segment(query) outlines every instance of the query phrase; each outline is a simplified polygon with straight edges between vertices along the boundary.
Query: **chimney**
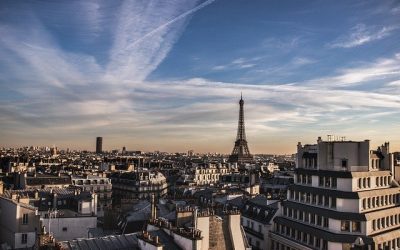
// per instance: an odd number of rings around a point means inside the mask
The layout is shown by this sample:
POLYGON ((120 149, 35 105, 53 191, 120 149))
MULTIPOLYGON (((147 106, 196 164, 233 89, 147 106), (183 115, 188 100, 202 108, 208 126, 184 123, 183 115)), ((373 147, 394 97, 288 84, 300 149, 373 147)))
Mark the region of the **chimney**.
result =
POLYGON ((18 196, 17 194, 13 193, 11 196, 12 201, 13 200, 17 200, 18 196))
POLYGON ((155 220, 157 217, 157 209, 156 211, 157 207, 156 209, 155 196, 153 192, 151 195, 151 220, 155 220))

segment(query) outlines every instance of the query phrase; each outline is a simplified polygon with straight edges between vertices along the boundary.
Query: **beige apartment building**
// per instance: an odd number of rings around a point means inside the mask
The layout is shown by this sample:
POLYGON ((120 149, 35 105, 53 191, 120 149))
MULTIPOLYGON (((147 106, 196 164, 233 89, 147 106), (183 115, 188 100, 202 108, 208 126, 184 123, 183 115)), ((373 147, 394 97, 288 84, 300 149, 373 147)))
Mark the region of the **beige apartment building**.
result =
POLYGON ((389 143, 386 143, 375 150, 370 150, 370 140, 356 141, 333 140, 323 141, 319 137, 316 145, 304 145, 298 144, 297 163, 295 178, 295 184, 289 187, 287 199, 282 205, 283 209, 282 214, 274 219, 274 227, 270 234, 271 242, 271 249, 283 250, 302 249, 344 250, 351 249, 366 249, 370 250, 383 249, 400 249, 400 185, 394 180, 393 165, 393 157, 389 150, 389 143))
POLYGON ((29 199, 21 197, 15 195, 11 198, 6 198, 0 195, 0 245, 14 249, 20 249, 31 248, 35 246, 37 240, 36 235, 40 227, 40 218, 37 209, 29 204, 29 199))

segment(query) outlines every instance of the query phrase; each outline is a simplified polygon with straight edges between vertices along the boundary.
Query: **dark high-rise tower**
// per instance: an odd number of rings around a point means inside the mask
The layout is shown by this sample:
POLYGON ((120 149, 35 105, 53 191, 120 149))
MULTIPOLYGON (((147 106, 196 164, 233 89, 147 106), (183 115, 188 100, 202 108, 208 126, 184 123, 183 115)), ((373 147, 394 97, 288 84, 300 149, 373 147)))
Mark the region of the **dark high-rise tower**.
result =
POLYGON ((237 137, 235 143, 232 153, 229 158, 228 162, 235 162, 240 163, 251 162, 253 161, 253 157, 250 153, 247 143, 245 132, 244 115, 244 102, 241 94, 241 98, 239 102, 240 107, 239 114, 237 137))
POLYGON ((96 140, 96 153, 98 154, 102 153, 102 146, 103 138, 101 137, 97 137, 96 140))

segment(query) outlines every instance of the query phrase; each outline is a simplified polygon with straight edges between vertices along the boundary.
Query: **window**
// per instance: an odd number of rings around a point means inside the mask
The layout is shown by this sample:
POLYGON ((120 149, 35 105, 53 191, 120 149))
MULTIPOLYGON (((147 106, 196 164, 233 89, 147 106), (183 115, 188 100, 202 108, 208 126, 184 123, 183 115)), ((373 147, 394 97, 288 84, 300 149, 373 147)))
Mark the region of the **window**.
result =
POLYGON ((316 244, 315 244, 317 248, 320 248, 320 239, 318 238, 316 238, 316 244))
POLYGON ((258 227, 258 232, 260 232, 260 234, 262 230, 262 226, 260 224, 258 227))
POLYGON ((324 177, 320 176, 319 179, 319 186, 323 186, 324 184, 324 177))
POLYGON ((63 232, 67 232, 67 227, 63 227, 62 230, 63 232))
POLYGON ((317 224, 318 226, 322 226, 322 216, 317 215, 317 224))
POLYGON ((332 178, 332 187, 335 188, 337 187, 337 179, 336 178, 332 178))
POLYGON ((310 214, 309 213, 305 213, 305 216, 304 221, 308 223, 309 222, 309 218, 310 214))
POLYGON ((27 242, 27 233, 26 235, 25 233, 21 235, 21 244, 26 244, 27 242))
POLYGON ((308 184, 312 184, 312 177, 313 176, 309 175, 307 177, 307 182, 308 184))
POLYGON ((322 195, 318 195, 318 205, 322 205, 323 203, 323 196, 322 195))
POLYGON ((323 227, 328 228, 329 228, 329 218, 324 217, 323 220, 323 227))
POLYGON ((341 231, 348 231, 346 232, 350 231, 350 221, 341 221, 341 231))
POLYGON ((306 202, 309 203, 310 203, 311 199, 311 194, 310 193, 306 193, 306 202))
POLYGON ((329 197, 328 196, 324 196, 324 206, 329 207, 329 197))
POLYGON ((24 225, 28 224, 28 214, 25 213, 24 215, 23 213, 22 224, 26 224, 24 225))
POLYGON ((341 164, 342 168, 347 168, 348 164, 348 163, 347 159, 342 159, 341 164))
POLYGON ((333 197, 331 199, 331 206, 332 208, 336 208, 336 199, 337 198, 333 197))
POLYGON ((329 177, 325 177, 325 187, 330 187, 331 186, 331 182, 329 177))
POLYGON ((352 232, 360 232, 361 228, 360 222, 358 221, 353 221, 352 224, 352 232))
POLYGON ((305 201, 305 197, 306 193, 300 193, 300 202, 304 202, 305 201))
POLYGON ((302 240, 305 244, 307 241, 308 234, 304 233, 303 234, 302 240))
POLYGON ((315 214, 311 214, 311 224, 315 224, 315 214))
POLYGON ((322 243, 322 250, 327 250, 328 248, 328 244, 327 240, 323 240, 322 243))

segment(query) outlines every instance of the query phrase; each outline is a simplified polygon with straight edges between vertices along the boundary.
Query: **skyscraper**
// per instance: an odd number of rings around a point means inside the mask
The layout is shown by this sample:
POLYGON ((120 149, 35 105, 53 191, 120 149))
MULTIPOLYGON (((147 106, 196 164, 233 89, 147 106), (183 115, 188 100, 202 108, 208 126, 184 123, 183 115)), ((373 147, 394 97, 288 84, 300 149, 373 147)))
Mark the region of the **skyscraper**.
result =
POLYGON ((101 137, 97 137, 96 140, 96 153, 98 154, 102 153, 102 146, 103 138, 101 137))
POLYGON ((239 163, 252 162, 254 157, 250 154, 249 149, 247 143, 245 132, 244 115, 244 102, 241 94, 241 98, 239 102, 240 107, 239 114, 238 128, 237 132, 237 136, 233 150, 228 160, 230 162, 235 162, 239 163))

